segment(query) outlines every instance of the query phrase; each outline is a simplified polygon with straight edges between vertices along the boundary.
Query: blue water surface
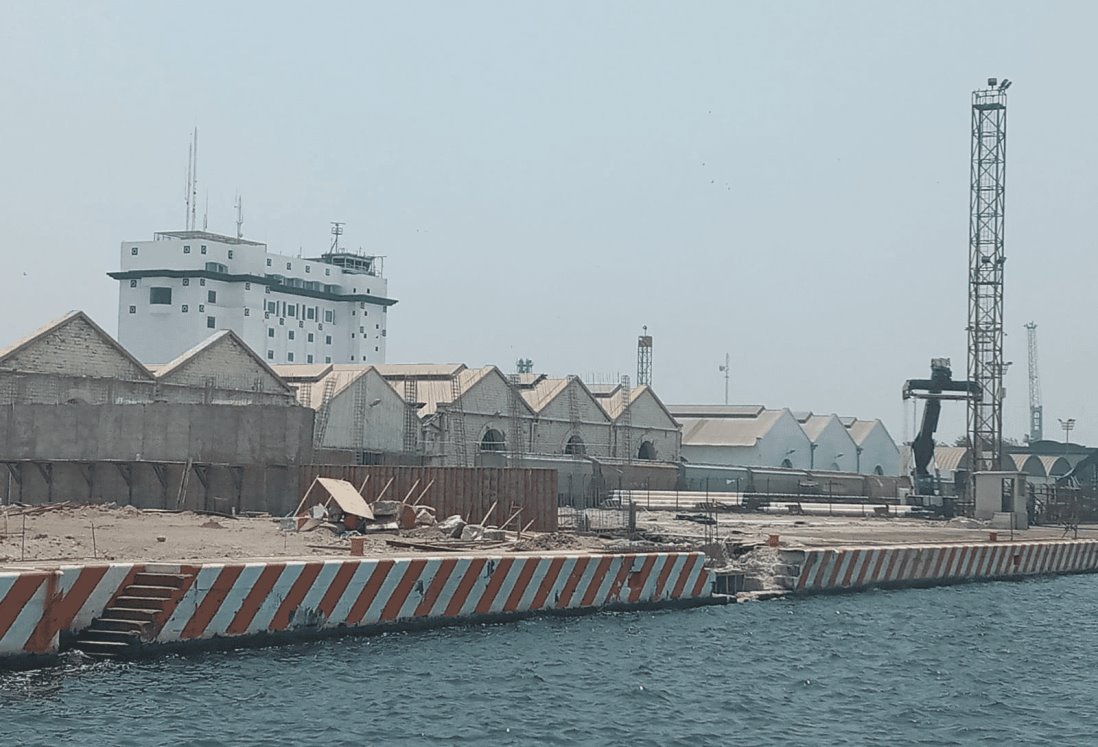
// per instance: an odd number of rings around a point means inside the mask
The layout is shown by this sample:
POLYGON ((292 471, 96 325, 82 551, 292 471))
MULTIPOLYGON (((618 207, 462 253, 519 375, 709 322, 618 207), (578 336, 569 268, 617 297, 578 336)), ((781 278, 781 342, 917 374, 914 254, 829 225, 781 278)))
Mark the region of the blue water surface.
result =
POLYGON ((0 745, 621 745, 969 745, 1098 744, 1098 576, 1078 576, 919 590, 877 592, 696 609, 559 618, 214 653, 129 664, 66 664, 46 670, 0 674, 0 745))

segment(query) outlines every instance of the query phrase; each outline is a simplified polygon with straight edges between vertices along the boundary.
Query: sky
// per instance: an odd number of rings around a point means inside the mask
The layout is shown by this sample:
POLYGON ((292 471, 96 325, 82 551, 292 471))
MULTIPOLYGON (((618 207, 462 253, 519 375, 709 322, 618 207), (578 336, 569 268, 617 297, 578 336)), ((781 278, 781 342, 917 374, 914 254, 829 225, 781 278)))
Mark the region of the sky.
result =
MULTIPOLYGON (((112 333, 117 329, 117 283, 105 275, 118 267, 120 243, 183 227, 188 134, 199 127, 199 189, 213 232, 234 233, 234 194, 244 195, 245 235, 283 253, 319 254, 329 243, 329 221, 346 221, 344 245, 384 255, 391 297, 388 361, 494 364, 510 372, 519 357, 550 374, 633 374, 642 325, 654 336, 654 388, 665 402, 722 402, 724 355, 731 354, 731 401, 883 420, 898 441, 912 425, 899 396, 904 379, 928 376, 930 357, 952 357, 956 379, 965 377, 970 94, 990 76, 1010 78, 1006 218, 1006 436, 1021 438, 1028 420, 1025 322, 1037 322, 1047 437, 1058 438, 1057 418, 1075 417, 1074 441, 1098 442, 1098 402, 1090 395, 1098 348, 1085 331, 1097 263, 1089 215, 1094 203, 1096 98, 1087 92, 1094 69, 1098 4, 1079 2, 346 2, 41 2, 0 4, 0 128, 1 346, 71 309, 83 309, 112 333)), ((964 431, 963 405, 946 404, 939 436, 948 441, 964 431)))

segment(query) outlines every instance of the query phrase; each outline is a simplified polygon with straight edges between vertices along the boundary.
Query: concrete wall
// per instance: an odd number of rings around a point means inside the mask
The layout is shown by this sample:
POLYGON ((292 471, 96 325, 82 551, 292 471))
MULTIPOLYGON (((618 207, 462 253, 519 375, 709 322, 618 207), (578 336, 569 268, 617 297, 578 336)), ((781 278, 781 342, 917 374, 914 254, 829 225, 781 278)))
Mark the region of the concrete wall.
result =
MULTIPOLYGON (((406 406, 402 397, 375 371, 371 369, 357 378, 343 390, 334 396, 329 403, 329 419, 324 430, 323 443, 325 449, 351 450, 358 446, 365 451, 381 453, 399 453, 403 449, 406 406), (362 434, 356 437, 355 430, 355 400, 357 395, 363 408, 363 416, 361 420, 362 434)), ((415 431, 417 443, 419 422, 417 417, 415 431)))
POLYGON ((10 405, 0 409, 0 459, 100 461, 104 460, 193 461, 227 464, 298 464, 308 462, 311 457, 313 412, 307 408, 292 406, 260 406, 200 405, 159 403, 135 405, 10 405))
POLYGON ((577 378, 569 382, 565 389, 538 413, 531 452, 549 455, 562 455, 568 439, 575 433, 583 440, 587 456, 610 457, 611 430, 609 418, 577 378), (578 423, 573 423, 571 400, 574 396, 578 423))
POLYGON ((1045 574, 1091 572, 1098 570, 1098 540, 1065 540, 1057 541, 868 547, 817 548, 802 550, 781 550, 781 563, 793 566, 795 574, 781 578, 789 590, 802 593, 843 591, 880 587, 927 586, 967 581, 1022 577, 1045 574))

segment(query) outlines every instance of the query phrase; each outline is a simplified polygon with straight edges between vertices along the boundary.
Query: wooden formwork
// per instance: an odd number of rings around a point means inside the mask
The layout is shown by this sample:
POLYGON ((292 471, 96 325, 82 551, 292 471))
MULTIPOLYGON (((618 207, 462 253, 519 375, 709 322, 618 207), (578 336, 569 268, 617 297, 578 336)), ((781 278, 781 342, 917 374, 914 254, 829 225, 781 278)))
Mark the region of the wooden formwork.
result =
POLYGON ((508 529, 528 526, 533 531, 549 532, 557 530, 557 491, 558 475, 555 470, 539 469, 478 467, 474 468, 379 465, 362 466, 350 465, 307 465, 302 467, 299 484, 306 487, 317 477, 343 478, 357 487, 364 485, 363 496, 369 503, 378 499, 414 501, 422 492, 421 505, 434 506, 438 519, 457 514, 472 522, 482 522, 498 526, 506 521, 521 507, 521 512, 508 529))

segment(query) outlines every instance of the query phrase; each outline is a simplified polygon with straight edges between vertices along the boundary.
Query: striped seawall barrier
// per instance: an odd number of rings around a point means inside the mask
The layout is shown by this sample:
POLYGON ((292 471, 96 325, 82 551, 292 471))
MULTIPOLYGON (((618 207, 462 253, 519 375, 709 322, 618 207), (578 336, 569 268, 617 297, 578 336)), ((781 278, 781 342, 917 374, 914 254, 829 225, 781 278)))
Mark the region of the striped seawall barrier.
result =
POLYGON ((809 593, 854 590, 878 587, 928 586, 978 580, 1017 578, 1036 575, 1092 572, 1098 570, 1098 540, 1062 540, 1058 541, 984 543, 974 544, 929 544, 881 547, 847 547, 782 550, 782 562, 798 567, 798 574, 785 580, 788 590, 799 593, 809 593))
POLYGON ((168 644, 182 641, 312 631, 351 630, 419 623, 435 624, 518 615, 662 605, 710 598, 712 578, 701 553, 663 553, 643 555, 576 555, 367 559, 206 565, 199 568, 191 585, 172 609, 155 642, 168 644))
POLYGON ((188 642, 286 635, 321 635, 522 616, 702 603, 711 598, 713 573, 704 567, 703 553, 366 558, 200 564, 188 565, 119 563, 0 573, 0 662, 12 656, 56 653, 104 612, 116 597, 123 595, 138 573, 175 573, 187 578, 177 594, 163 601, 162 621, 150 643, 177 647, 188 642))

